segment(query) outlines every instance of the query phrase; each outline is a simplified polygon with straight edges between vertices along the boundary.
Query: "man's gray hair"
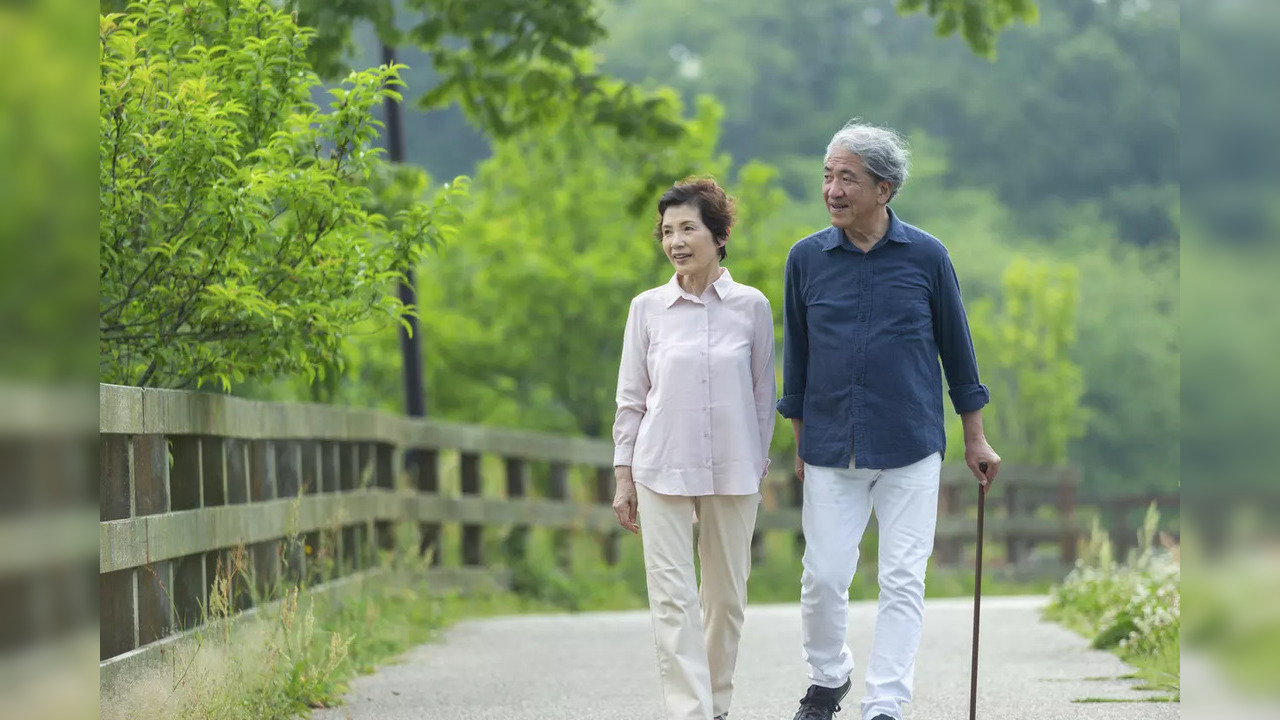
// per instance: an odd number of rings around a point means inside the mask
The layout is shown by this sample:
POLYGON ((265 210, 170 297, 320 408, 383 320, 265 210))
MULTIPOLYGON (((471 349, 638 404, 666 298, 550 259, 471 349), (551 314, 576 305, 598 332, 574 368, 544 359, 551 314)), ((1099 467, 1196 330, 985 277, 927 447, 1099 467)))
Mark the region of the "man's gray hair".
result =
POLYGON ((895 131, 863 123, 855 117, 834 134, 827 148, 827 158, 839 148, 862 158, 866 169, 876 181, 886 180, 892 183, 893 187, 890 198, 896 195, 908 178, 910 154, 906 140, 895 131))

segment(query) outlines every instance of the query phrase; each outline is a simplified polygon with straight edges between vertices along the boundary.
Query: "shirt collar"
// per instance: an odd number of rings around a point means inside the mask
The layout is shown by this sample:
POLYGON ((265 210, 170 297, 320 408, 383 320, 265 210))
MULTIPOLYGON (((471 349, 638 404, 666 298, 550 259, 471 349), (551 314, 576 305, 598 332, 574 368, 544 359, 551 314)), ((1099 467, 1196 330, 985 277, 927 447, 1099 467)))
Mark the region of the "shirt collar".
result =
MULTIPOLYGON (((665 307, 671 307, 679 298, 684 298, 693 302, 702 303, 701 299, 695 297, 686 291, 679 285, 678 274, 673 274, 668 283, 663 286, 663 296, 665 307)), ((736 283, 732 278, 728 268, 722 267, 719 277, 710 285, 717 297, 722 300, 731 292, 736 283)))
MULTIPOLYGON (((884 237, 891 241, 906 244, 911 242, 904 224, 890 207, 886 207, 889 218, 889 225, 884 237)), ((841 245, 848 245, 851 249, 852 245, 841 229, 831 226, 826 233, 823 239, 823 250, 830 251, 841 245)))

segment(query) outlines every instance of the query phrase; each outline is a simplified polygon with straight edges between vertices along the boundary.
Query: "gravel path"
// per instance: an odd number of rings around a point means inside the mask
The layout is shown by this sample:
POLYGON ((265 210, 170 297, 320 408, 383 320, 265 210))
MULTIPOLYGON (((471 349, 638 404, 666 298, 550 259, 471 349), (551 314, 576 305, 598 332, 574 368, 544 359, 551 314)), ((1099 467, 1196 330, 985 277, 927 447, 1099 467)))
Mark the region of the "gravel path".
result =
MULTIPOLYGON (((372 675, 355 679, 345 706, 313 712, 315 720, 662 720, 652 630, 647 611, 545 616, 517 616, 460 623, 444 633, 441 641, 416 648, 372 675)), ((1163 702, 1101 702, 1097 700, 1140 700, 1152 695, 1132 689, 1134 682, 1119 678, 1133 671, 1108 652, 1090 650, 1083 639, 1055 624, 1040 621, 1043 597, 990 597, 983 600, 978 718, 1029 720, 1170 720, 1181 717, 1179 704, 1163 702)), ((799 646, 799 610, 797 605, 761 605, 748 607, 738 665, 732 720, 790 720, 807 684, 799 646)), ((927 600, 925 629, 917 667, 916 700, 906 713, 909 720, 967 720, 968 705, 972 600, 927 600)), ((875 603, 851 603, 850 640, 859 664, 866 661, 874 621, 875 603)), ((862 683, 860 666, 839 720, 858 720, 862 683)))

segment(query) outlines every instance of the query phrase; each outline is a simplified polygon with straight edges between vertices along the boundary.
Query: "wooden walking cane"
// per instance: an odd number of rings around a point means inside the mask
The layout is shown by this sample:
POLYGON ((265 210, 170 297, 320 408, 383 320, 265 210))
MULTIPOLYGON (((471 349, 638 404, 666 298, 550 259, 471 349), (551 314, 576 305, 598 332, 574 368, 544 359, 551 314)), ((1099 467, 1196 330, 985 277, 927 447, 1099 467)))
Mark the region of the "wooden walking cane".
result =
MULTIPOLYGON (((976 720, 976 700, 977 682, 980 608, 984 530, 985 498, 987 487, 979 485, 979 499, 977 519, 977 543, 975 567, 975 579, 972 654, 969 720, 976 720)), ((988 466, 986 462, 981 462, 978 469, 985 476, 988 466)))

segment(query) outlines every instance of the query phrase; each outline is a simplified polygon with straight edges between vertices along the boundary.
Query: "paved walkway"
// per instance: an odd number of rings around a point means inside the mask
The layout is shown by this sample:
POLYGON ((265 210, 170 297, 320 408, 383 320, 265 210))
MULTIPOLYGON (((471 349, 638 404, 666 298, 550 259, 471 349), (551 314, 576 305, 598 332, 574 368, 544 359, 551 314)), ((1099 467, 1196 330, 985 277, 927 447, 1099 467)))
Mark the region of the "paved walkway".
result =
MULTIPOLYGON (((314 712, 315 720, 662 720, 652 631, 647 611, 553 616, 518 616, 461 623, 447 631, 441 641, 411 650, 396 663, 354 681, 345 706, 314 712)), ((1181 716, 1178 703, 1099 702, 1095 700, 1137 700, 1151 695, 1132 690, 1133 683, 1118 678, 1133 671, 1108 652, 1090 650, 1080 636, 1039 618, 1045 598, 983 598, 978 718, 994 720, 1175 720, 1181 716)), ((760 605, 747 608, 731 720, 790 720, 807 684, 799 647, 800 627, 797 605, 760 605)), ((906 714, 909 720, 967 720, 972 623, 972 600, 929 600, 917 674, 916 701, 906 714)), ((852 603, 850 644, 860 665, 866 659, 874 621, 874 603, 852 603)), ((862 667, 838 720, 858 720, 862 667)))

